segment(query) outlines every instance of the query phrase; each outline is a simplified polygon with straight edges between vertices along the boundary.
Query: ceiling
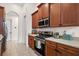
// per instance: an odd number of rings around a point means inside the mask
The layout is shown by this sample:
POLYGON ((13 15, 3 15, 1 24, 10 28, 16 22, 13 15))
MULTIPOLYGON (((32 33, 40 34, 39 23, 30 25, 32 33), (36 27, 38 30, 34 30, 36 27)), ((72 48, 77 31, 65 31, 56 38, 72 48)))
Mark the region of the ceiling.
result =
MULTIPOLYGON (((28 3, 26 3, 13 3, 21 7, 25 6, 23 5, 28 3)), ((37 3, 36 3, 30 3, 28 4, 37 5, 37 3)))

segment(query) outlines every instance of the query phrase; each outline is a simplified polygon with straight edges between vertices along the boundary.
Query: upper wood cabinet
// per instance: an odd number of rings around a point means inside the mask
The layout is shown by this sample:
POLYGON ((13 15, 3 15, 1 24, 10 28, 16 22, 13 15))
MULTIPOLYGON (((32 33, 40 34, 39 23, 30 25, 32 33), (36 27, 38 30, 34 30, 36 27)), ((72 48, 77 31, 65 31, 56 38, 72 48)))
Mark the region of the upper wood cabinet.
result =
POLYGON ((61 8, 60 6, 61 10, 60 13, 61 11, 61 25, 64 26, 73 26, 77 25, 77 17, 76 8, 76 4, 74 3, 65 3, 61 4, 61 8))
POLYGON ((48 17, 49 17, 49 4, 47 3, 43 3, 38 6, 38 10, 39 18, 40 20, 45 18, 48 17))
POLYGON ((50 4, 50 26, 53 27, 51 26, 55 27, 53 26, 59 26, 60 24, 60 4, 57 3, 53 4, 54 3, 50 4))
POLYGON ((42 16, 42 7, 43 9, 42 4, 38 6, 38 11, 39 19, 40 21, 43 17, 42 16))
POLYGON ((34 20, 32 23, 33 28, 35 28, 39 27, 38 23, 39 21, 48 17, 49 17, 49 21, 48 21, 50 25, 48 26, 53 27, 59 27, 72 26, 79 26, 79 3, 48 3, 50 4, 46 3, 40 3, 42 4, 38 5, 38 12, 36 12, 31 16, 33 16, 33 20, 34 20), (37 15, 36 16, 36 14, 37 14, 37 15), (35 21, 36 21, 36 22, 35 23, 35 21))
POLYGON ((78 16, 79 18, 79 16, 77 12, 79 12, 79 7, 78 9, 79 6, 77 4, 73 3, 63 3, 59 4, 57 3, 53 4, 54 3, 50 4, 50 26, 54 26, 52 27, 56 26, 54 27, 59 26, 75 26, 79 24, 78 18, 79 20, 78 16))
MULTIPOLYGON (((76 14, 77 18, 76 16, 77 19, 77 23, 75 24, 79 25, 79 3, 76 3, 76 14)), ((76 20, 76 19, 75 18, 75 20, 76 20)))
POLYGON ((38 10, 36 11, 32 14, 32 28, 38 28, 38 18, 39 18, 38 14, 38 10))
POLYGON ((42 14, 43 18, 49 17, 49 4, 47 3, 45 3, 41 6, 43 6, 42 12, 43 10, 42 14))

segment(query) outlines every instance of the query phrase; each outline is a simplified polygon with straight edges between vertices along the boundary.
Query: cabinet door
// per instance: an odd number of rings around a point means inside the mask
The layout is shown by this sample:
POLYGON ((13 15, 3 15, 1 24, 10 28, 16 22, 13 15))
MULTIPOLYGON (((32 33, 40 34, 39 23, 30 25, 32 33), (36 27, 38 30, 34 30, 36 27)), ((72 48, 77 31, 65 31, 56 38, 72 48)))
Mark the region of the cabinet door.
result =
POLYGON ((42 4, 38 7, 38 11, 39 19, 40 21, 43 17, 42 15, 42 11, 43 7, 42 4))
POLYGON ((46 56, 56 56, 56 52, 54 48, 50 45, 47 45, 46 48, 46 56))
POLYGON ((79 3, 77 3, 76 6, 76 12, 77 16, 76 14, 77 18, 76 16, 77 20, 77 23, 75 24, 79 25, 79 3))
POLYGON ((32 28, 38 28, 38 11, 37 11, 33 14, 32 15, 32 28))
POLYGON ((31 48, 34 49, 34 37, 30 36, 29 35, 28 43, 31 48))
POLYGON ((58 3, 52 4, 54 3, 50 4, 50 24, 51 28, 53 26, 59 26, 60 24, 60 4, 58 3))
POLYGON ((64 3, 62 4, 61 5, 61 22, 62 26, 72 26, 77 25, 76 10, 76 4, 70 3, 64 3))
POLYGON ((42 14, 43 18, 45 18, 49 17, 49 4, 48 3, 44 3, 42 6, 42 14))
POLYGON ((4 13, 4 8, 2 7, 0 7, 0 34, 3 34, 3 29, 4 31, 3 26, 3 19, 4 15, 3 17, 4 13))
POLYGON ((65 56, 78 56, 79 54, 79 49, 75 48, 62 44, 57 44, 57 55, 60 56, 60 55, 65 56))
POLYGON ((38 6, 38 10, 39 18, 40 20, 49 16, 49 4, 47 3, 43 3, 38 6))
POLYGON ((45 53, 46 56, 56 56, 56 43, 48 40, 46 40, 45 53))

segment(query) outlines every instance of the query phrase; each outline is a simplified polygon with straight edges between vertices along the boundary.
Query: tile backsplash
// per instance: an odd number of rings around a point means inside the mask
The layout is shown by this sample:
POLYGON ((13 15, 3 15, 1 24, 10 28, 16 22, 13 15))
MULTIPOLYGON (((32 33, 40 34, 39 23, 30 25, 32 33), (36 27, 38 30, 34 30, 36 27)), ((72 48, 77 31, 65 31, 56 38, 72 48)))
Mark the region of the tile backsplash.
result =
POLYGON ((79 26, 75 26, 77 27, 62 27, 50 28, 42 28, 36 29, 34 30, 41 31, 50 31, 55 32, 59 32, 59 34, 63 34, 65 30, 67 34, 71 34, 73 37, 79 37, 79 26))

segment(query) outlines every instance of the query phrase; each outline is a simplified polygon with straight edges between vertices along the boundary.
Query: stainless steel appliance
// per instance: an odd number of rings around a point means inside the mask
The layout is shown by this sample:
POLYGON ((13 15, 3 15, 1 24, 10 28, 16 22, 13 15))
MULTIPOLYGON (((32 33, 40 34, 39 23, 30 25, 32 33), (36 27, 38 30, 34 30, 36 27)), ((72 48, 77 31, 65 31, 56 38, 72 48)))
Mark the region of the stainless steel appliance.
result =
POLYGON ((37 52, 44 56, 45 54, 45 39, 41 37, 37 36, 35 38, 35 48, 37 52))
POLYGON ((52 32, 40 32, 38 37, 37 35, 35 38, 35 45, 34 45, 37 52, 38 52, 42 55, 44 56, 45 54, 45 38, 52 37, 52 35, 53 37, 52 32))
POLYGON ((38 27, 45 27, 49 26, 49 22, 50 24, 49 19, 48 17, 46 18, 45 18, 39 21, 38 25, 40 26, 38 27))

